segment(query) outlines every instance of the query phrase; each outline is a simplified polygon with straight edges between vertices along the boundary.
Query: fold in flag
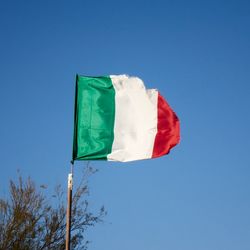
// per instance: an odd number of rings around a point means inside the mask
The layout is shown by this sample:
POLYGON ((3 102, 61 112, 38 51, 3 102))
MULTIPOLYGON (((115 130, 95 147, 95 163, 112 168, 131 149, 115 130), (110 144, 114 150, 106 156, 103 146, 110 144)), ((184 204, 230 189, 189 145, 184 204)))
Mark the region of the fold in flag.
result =
POLYGON ((141 79, 124 75, 117 75, 97 77, 76 76, 76 82, 75 111, 74 124, 73 160, 97 160, 104 159, 112 161, 129 161, 153 158, 162 156, 169 153, 170 149, 180 142, 180 132, 179 121, 176 115, 164 99, 156 89, 146 89, 141 79))

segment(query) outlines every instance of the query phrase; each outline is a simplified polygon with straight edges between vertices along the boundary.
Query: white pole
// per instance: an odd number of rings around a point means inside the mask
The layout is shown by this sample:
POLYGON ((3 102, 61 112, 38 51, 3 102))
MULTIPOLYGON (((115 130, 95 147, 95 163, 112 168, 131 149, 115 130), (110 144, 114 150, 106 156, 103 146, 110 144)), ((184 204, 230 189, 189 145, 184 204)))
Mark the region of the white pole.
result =
POLYGON ((70 250, 71 232, 71 216, 72 202, 72 198, 73 180, 73 163, 71 166, 71 172, 72 173, 68 174, 68 193, 67 206, 66 229, 66 250, 70 250))

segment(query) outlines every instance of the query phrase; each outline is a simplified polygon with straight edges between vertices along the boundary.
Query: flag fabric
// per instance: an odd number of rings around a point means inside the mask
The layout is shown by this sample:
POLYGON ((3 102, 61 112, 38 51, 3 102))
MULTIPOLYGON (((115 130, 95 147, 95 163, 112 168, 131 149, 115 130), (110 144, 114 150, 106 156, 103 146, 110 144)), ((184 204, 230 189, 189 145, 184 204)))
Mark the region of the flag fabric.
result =
POLYGON ((104 159, 112 161, 119 161, 123 162, 153 158, 162 156, 169 153, 170 149, 180 142, 180 132, 179 119, 165 100, 156 89, 146 89, 141 79, 124 75, 117 75, 94 77, 81 76, 77 75, 76 80, 75 112, 74 123, 73 160, 100 160, 104 159))

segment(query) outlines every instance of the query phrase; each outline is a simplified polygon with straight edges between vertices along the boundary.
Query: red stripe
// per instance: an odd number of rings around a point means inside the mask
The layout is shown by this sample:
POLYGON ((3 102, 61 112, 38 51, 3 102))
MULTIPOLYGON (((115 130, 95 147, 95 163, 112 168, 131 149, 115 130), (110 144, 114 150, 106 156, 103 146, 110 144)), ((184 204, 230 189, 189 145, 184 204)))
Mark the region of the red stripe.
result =
POLYGON ((179 143, 180 139, 180 125, 179 120, 178 118, 164 98, 158 92, 158 114, 157 133, 155 139, 152 157, 155 158, 169 153, 170 149, 179 143))

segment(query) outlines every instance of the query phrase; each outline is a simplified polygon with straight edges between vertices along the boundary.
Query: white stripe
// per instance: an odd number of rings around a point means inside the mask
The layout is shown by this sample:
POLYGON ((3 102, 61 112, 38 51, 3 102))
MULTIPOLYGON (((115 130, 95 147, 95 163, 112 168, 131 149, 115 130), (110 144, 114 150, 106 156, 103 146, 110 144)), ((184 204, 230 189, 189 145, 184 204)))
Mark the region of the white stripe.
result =
POLYGON ((152 158, 154 142, 157 131, 157 109, 158 91, 154 89, 146 90, 144 85, 141 79, 134 77, 129 77, 125 75, 120 75, 118 76, 110 76, 115 90, 115 112, 114 135, 114 139, 112 147, 112 152, 107 156, 108 160, 121 161, 129 161, 152 158))

